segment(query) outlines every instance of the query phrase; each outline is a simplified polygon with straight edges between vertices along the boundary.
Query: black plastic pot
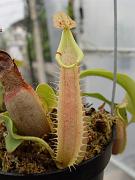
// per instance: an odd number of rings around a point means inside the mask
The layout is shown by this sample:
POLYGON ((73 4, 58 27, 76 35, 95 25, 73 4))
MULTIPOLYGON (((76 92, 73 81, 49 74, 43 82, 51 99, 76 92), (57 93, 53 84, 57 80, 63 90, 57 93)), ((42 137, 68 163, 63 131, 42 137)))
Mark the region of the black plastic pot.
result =
POLYGON ((10 173, 6 173, 0 172, 0 180, 19 180, 24 179, 22 180, 29 178, 33 180, 72 180, 103 180, 103 178, 104 170, 108 163, 110 159, 112 151, 112 142, 110 142, 104 151, 100 154, 90 160, 88 160, 84 162, 77 166, 76 165, 76 169, 73 169, 73 167, 71 172, 69 169, 55 171, 51 173, 43 174, 37 174, 25 175, 10 173))

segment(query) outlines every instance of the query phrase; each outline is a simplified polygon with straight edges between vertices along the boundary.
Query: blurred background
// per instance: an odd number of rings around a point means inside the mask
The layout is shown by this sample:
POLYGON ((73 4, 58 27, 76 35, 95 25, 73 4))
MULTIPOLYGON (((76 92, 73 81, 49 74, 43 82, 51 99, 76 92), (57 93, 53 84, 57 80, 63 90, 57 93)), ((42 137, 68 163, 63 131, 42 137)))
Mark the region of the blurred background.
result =
MULTIPOLYGON (((68 13, 71 17, 77 21, 78 26, 74 31, 74 35, 79 45, 83 49, 85 56, 81 69, 92 68, 103 68, 113 71, 113 51, 114 45, 113 28, 114 30, 113 22, 113 0, 38 0, 0 0, 0 32, 0 49, 6 50, 11 56, 19 61, 24 63, 20 70, 27 81, 34 87, 36 87, 38 83, 47 82, 52 83, 53 87, 57 78, 55 72, 58 72, 58 67, 55 62, 55 53, 59 43, 61 32, 54 28, 52 22, 52 17, 55 12, 64 11, 68 13)), ((135 79, 135 25, 134 21, 135 13, 134 9, 135 5, 135 1, 131 0, 118 0, 118 72, 126 73, 135 79)), ((135 142, 134 138, 135 134, 134 130, 135 126, 132 123, 132 127, 128 126, 128 138, 126 151, 121 155, 116 157, 112 157, 111 161, 105 172, 105 179, 111 180, 113 178, 121 180, 130 180, 135 179, 135 142)), ((111 99, 112 87, 112 83, 107 80, 96 77, 87 78, 84 84, 84 88, 89 92, 100 92, 108 98, 111 99)), ((121 102, 124 96, 124 91, 117 85, 116 98, 116 102, 121 102)), ((91 98, 86 100, 88 101, 97 107, 101 102, 91 98)))

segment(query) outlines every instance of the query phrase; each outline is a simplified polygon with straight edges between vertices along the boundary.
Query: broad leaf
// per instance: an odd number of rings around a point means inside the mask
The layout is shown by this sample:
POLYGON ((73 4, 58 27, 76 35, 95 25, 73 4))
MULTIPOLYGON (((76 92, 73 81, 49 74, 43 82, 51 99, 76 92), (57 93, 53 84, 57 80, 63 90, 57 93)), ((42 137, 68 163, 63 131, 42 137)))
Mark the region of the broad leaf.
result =
POLYGON ((124 100, 128 103, 127 104, 126 108, 132 115, 130 122, 131 124, 131 122, 135 122, 135 108, 131 99, 129 95, 127 93, 124 100))
POLYGON ((18 67, 22 67, 26 65, 24 61, 20 60, 14 59, 14 61, 17 66, 18 67))
POLYGON ((4 122, 7 129, 8 134, 5 138, 6 145, 7 151, 11 153, 12 152, 25 140, 28 141, 32 141, 37 143, 43 147, 48 150, 51 156, 54 157, 54 153, 50 146, 42 139, 37 137, 28 136, 24 136, 18 135, 15 133, 14 132, 13 122, 12 121, 10 117, 6 116, 1 114, 0 117, 0 123, 4 122))
MULTIPOLYGON (((117 73, 117 83, 124 88, 128 95, 129 96, 126 96, 128 102, 127 109, 131 114, 132 112, 132 121, 135 120, 135 109, 134 111, 135 103, 135 81, 127 75, 125 74, 117 73)), ((91 69, 83 71, 82 71, 80 75, 81 79, 82 78, 90 76, 96 76, 103 77, 108 79, 113 80, 113 73, 110 71, 109 71, 102 69, 91 69)))
POLYGON ((56 95, 53 89, 47 84, 39 84, 36 89, 36 91, 38 95, 41 99, 43 103, 45 106, 46 107, 50 110, 51 109, 57 106, 57 100, 56 95))
POLYGON ((23 141, 23 140, 13 138, 11 135, 12 134, 7 134, 9 135, 5 136, 5 140, 6 148, 8 152, 14 152, 18 146, 20 146, 23 141))
POLYGON ((111 101, 110 101, 105 97, 101 94, 99 93, 84 93, 86 92, 82 93, 82 96, 87 96, 98 99, 108 104, 109 105, 111 105, 111 101))

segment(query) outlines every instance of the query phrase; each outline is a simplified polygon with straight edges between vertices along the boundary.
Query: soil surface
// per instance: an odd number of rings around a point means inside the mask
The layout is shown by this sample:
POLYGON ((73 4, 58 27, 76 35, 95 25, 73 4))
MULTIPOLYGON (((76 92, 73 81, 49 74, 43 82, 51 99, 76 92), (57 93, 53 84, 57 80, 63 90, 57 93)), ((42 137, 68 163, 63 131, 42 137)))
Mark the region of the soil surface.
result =
MULTIPOLYGON (((5 146, 4 137, 6 133, 6 129, 4 125, 5 124, 0 124, 0 170, 7 172, 22 173, 24 174, 49 172, 57 169, 54 162, 47 151, 42 149, 38 144, 31 142, 26 142, 26 141, 21 145, 12 153, 8 153, 6 150, 5 146)), ((86 154, 83 161, 84 161, 93 157, 97 155, 103 151, 112 138, 112 127, 117 117, 113 117, 107 112, 102 108, 97 111, 93 108, 92 108, 88 105, 84 106, 85 110, 85 114, 88 122, 88 144, 86 154)), ((43 137, 50 145, 53 149, 53 145, 52 141, 53 135, 47 135, 43 137)), ((56 117, 55 116, 56 110, 53 111, 52 120, 56 117)))

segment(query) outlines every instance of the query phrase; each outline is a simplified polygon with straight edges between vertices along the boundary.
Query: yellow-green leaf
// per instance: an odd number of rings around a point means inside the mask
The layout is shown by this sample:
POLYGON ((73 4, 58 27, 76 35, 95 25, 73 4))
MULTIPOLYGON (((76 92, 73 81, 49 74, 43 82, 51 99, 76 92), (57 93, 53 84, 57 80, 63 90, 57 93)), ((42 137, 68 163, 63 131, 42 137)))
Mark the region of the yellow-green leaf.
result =
POLYGON ((14 132, 14 128, 13 123, 10 117, 8 116, 6 116, 2 114, 0 116, 0 123, 4 122, 7 129, 8 134, 5 138, 5 140, 7 151, 11 153, 12 152, 24 141, 32 141, 37 143, 44 148, 47 149, 51 156, 54 158, 54 153, 50 146, 49 146, 47 142, 46 142, 42 139, 37 137, 29 136, 23 136, 19 135, 14 132))
POLYGON ((101 94, 99 93, 88 93, 84 92, 83 91, 82 96, 86 96, 98 99, 108 104, 109 105, 111 105, 111 101, 110 101, 105 97, 101 94))
MULTIPOLYGON (((122 86, 124 90, 125 90, 127 94, 126 96, 127 104, 126 109, 130 112, 132 116, 132 120, 129 122, 135 122, 135 109, 134 111, 135 103, 135 81, 130 77, 126 74, 118 73, 117 74, 117 83, 121 86, 122 86)), ((87 69, 89 70, 82 71, 80 75, 81 79, 82 78, 90 76, 97 76, 105 78, 112 80, 113 80, 113 73, 110 71, 108 71, 104 69, 87 69)))
POLYGON ((36 89, 36 92, 42 101, 42 102, 45 106, 46 108, 47 106, 48 110, 50 110, 55 107, 57 106, 57 100, 56 95, 53 89, 47 84, 39 84, 36 89))
POLYGON ((20 60, 14 59, 15 64, 19 67, 22 67, 26 65, 27 64, 23 63, 25 62, 20 60))

